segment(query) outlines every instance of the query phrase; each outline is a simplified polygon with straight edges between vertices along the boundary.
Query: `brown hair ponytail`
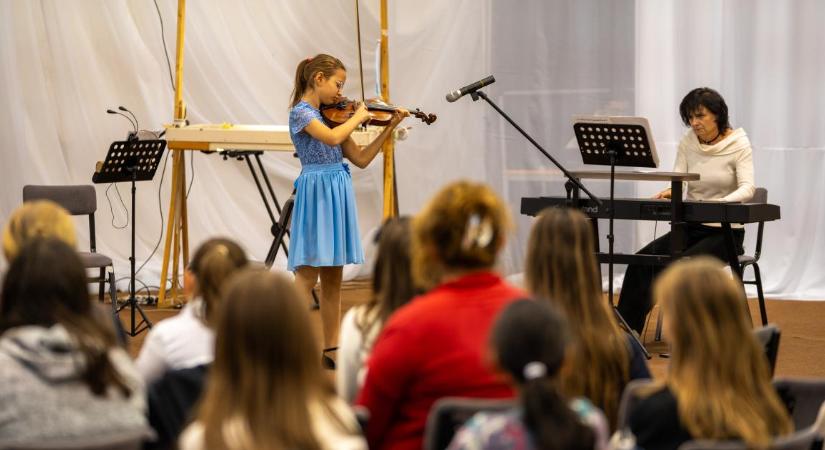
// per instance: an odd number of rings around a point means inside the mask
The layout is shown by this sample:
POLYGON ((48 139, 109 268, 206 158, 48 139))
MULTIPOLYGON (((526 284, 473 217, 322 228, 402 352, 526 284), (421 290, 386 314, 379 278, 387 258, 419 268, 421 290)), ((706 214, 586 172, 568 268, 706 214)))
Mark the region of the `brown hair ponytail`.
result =
POLYGON ((535 447, 545 450, 568 449, 592 449, 595 441, 593 430, 581 421, 577 414, 568 406, 568 400, 559 389, 557 378, 565 357, 565 346, 567 342, 567 326, 561 315, 544 302, 521 300, 510 304, 501 312, 492 329, 490 345, 499 367, 511 375, 513 379, 520 387, 520 401, 524 412, 523 421, 535 441, 535 447))
POLYGON ((189 270, 194 274, 197 281, 197 294, 201 296, 204 302, 205 309, 204 319, 209 325, 213 323, 213 311, 221 293, 225 280, 237 270, 247 265, 247 258, 244 251, 233 241, 223 238, 215 238, 207 241, 198 248, 189 265, 189 270))
POLYGON ((310 86, 314 89, 314 84, 313 79, 316 73, 320 72, 326 77, 330 77, 334 75, 337 70, 347 70, 340 60, 332 56, 325 54, 317 54, 319 55, 302 60, 298 65, 296 69, 294 88, 292 92, 291 99, 290 108, 300 102, 301 98, 310 86))

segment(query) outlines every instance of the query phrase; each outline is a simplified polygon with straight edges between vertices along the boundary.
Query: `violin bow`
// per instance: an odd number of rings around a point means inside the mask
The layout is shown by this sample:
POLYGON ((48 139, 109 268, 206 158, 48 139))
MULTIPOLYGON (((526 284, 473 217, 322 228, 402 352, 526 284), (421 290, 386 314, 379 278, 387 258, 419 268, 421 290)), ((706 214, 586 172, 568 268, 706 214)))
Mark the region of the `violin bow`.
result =
POLYGON ((362 103, 365 103, 364 74, 363 73, 362 50, 360 26, 359 0, 354 0, 355 2, 356 27, 358 52, 359 68, 360 81, 361 97, 362 103))
MULTIPOLYGON (((391 139, 384 143, 383 147, 384 159, 384 193, 383 216, 385 220, 389 218, 398 216, 397 182, 395 172, 394 144, 391 139)), ((355 0, 356 25, 361 95, 362 102, 365 102, 365 95, 363 69, 360 23, 359 0, 355 0)), ((387 21, 387 0, 381 0, 381 20, 382 28, 381 33, 381 65, 388 64, 384 57, 388 48, 386 27, 387 21)), ((388 71, 387 69, 386 79, 381 79, 382 93, 381 91, 383 101, 389 102, 388 82, 388 71)), ((375 76, 380 77, 380 73, 375 76)))

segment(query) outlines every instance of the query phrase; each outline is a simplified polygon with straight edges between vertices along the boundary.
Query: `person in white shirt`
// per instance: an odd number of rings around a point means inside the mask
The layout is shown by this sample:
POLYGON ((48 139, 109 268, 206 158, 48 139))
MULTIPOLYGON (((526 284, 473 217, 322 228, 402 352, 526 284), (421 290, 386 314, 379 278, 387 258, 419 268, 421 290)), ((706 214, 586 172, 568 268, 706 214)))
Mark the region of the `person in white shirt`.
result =
POLYGON ((137 368, 147 384, 157 380, 168 370, 187 368, 211 363, 214 357, 214 333, 210 324, 213 320, 211 312, 220 298, 221 289, 226 279, 236 271, 248 265, 245 252, 233 241, 223 238, 215 238, 207 241, 197 249, 185 273, 184 290, 187 297, 192 298, 176 316, 157 323, 148 334, 136 361, 137 368))
MULTIPOLYGON (((690 91, 681 102, 679 110, 683 123, 689 127, 679 145, 674 172, 700 173, 700 180, 685 183, 684 189, 686 200, 733 202, 746 202, 751 199, 755 190, 751 144, 743 128, 733 129, 729 123, 728 108, 722 96, 713 89, 702 87, 690 91)), ((652 306, 650 290, 653 278, 664 268, 658 266, 628 265, 619 297, 618 310, 631 328, 641 333, 648 313, 652 306)), ((685 226, 685 249, 682 256, 713 255, 727 262, 728 256, 725 248, 723 231, 718 223, 695 224, 691 222, 685 226)), ((666 255, 670 253, 671 234, 667 233, 641 249, 638 254, 666 255)), ((734 244, 737 254, 743 254, 744 228, 733 225, 734 244)), ((655 198, 670 199, 672 194, 669 188, 657 194, 655 198)))

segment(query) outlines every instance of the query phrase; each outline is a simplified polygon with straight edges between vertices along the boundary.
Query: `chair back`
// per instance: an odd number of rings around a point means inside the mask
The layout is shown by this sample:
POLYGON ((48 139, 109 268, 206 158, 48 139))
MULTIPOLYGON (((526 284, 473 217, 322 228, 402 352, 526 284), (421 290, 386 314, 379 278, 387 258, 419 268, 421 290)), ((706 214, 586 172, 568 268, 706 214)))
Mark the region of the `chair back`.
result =
POLYGON ((429 413, 426 425, 423 449, 428 450, 442 450, 448 447, 458 429, 469 419, 478 412, 500 412, 514 408, 517 404, 515 400, 489 399, 447 397, 439 400, 433 405, 429 413))
POLYGON ((763 204, 768 202, 768 192, 766 188, 759 187, 755 189, 754 193, 749 203, 758 203, 763 204))
MULTIPOLYGON (((764 229, 764 222, 759 222, 757 225, 757 234, 755 247, 754 256, 755 261, 758 261, 761 254, 762 241, 764 229)), ((768 201, 768 192, 766 188, 760 188, 756 188, 753 196, 750 203, 755 203, 766 204, 768 201)))
POLYGON ((785 404, 789 412, 794 423, 795 429, 803 429, 812 425, 816 422, 819 411, 825 400, 825 379, 780 378, 773 381, 773 385, 779 396, 785 404))
POLYGON ((50 200, 58 204, 64 208, 72 215, 90 215, 95 213, 97 205, 96 202, 97 198, 94 186, 90 185, 60 185, 56 186, 36 185, 26 185, 23 189, 23 202, 38 200, 50 200))
POLYGON ((762 345, 769 363, 771 376, 773 376, 778 355, 781 331, 777 325, 773 324, 767 324, 769 325, 754 329, 753 333, 757 339, 762 345))
POLYGON ((114 435, 102 436, 93 435, 68 439, 35 441, 20 444, 0 445, 0 450, 141 450, 144 442, 154 438, 154 434, 148 429, 138 430, 127 432, 119 432, 114 435))
POLYGON ((72 215, 88 215, 89 226, 90 252, 96 252, 96 239, 94 214, 97 207, 97 200, 95 188, 91 185, 57 185, 53 186, 43 185, 26 185, 23 189, 23 202, 38 200, 51 200, 64 208, 72 215))
POLYGON ((617 419, 617 430, 623 430, 629 427, 629 414, 634 409, 641 399, 640 391, 652 384, 652 380, 648 379, 637 379, 629 382, 624 389, 620 401, 617 419))
MULTIPOLYGON (((776 438, 767 448, 767 450, 810 450, 818 436, 817 432, 812 426, 789 435, 776 438)), ((700 440, 694 440, 685 443, 679 446, 679 450, 748 450, 751 448, 747 444, 741 441, 722 441, 700 440)))

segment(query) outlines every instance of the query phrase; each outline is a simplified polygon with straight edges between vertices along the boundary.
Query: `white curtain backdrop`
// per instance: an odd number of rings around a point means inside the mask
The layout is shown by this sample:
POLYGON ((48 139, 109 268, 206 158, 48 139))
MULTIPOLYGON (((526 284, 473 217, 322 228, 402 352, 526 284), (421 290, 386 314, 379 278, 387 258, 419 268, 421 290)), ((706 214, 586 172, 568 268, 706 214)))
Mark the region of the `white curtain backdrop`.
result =
MULTIPOLYGON (((825 178, 822 174, 825 164, 825 91, 822 75, 825 70, 825 43, 821 29, 825 16, 825 2, 814 0, 771 1, 767 0, 680 1, 636 0, 636 113, 650 118, 663 167, 672 167, 676 146, 684 130, 677 113, 678 103, 686 92, 697 86, 713 86, 724 96, 729 107, 732 126, 746 129, 753 146, 756 185, 769 189, 768 201, 782 206, 782 220, 766 224, 761 265, 765 289, 770 295, 788 298, 825 299, 825 241, 820 231, 825 221, 825 178)), ((746 231, 746 251, 753 251, 756 232, 755 225, 746 231)), ((639 239, 646 242, 651 236, 649 227, 639 227, 639 239)), ((639 186, 639 195, 649 195, 661 186, 639 186)))
MULTIPOLYGON (((787 1, 533 0, 514 2, 499 0, 397 0, 390 2, 390 96, 395 103, 438 114, 438 121, 429 127, 411 118, 411 137, 396 146, 401 213, 415 213, 437 189, 456 178, 486 180, 510 202, 516 228, 501 264, 506 273, 520 272, 531 219, 518 215, 520 197, 531 195, 563 195, 562 180, 545 159, 487 105, 465 98, 449 105, 444 99, 446 92, 493 73, 498 81, 484 91, 568 168, 582 167, 569 125, 572 114, 637 114, 650 118, 664 170, 669 170, 682 129, 677 112, 678 101, 690 89, 704 84, 716 88, 727 98, 734 126, 746 128, 754 145, 757 183, 768 188, 770 201, 782 205, 783 220, 767 225, 762 263, 767 292, 791 298, 825 298, 825 245, 816 228, 825 220, 824 180, 820 173, 825 153, 825 87, 817 77, 825 68, 825 43, 818 28, 825 18, 825 3, 814 0, 787 1)), ((24 184, 89 184, 95 161, 102 160, 110 142, 124 138, 128 129, 125 119, 106 114, 106 109, 124 105, 136 113, 142 128, 158 130, 172 119, 173 94, 154 2, 147 0, 26 1, 0 0, 0 178, 0 222, 20 203, 24 184)), ((184 96, 192 123, 285 124, 296 62, 321 51, 339 56, 349 68, 346 95, 359 97, 354 7, 352 1, 188 1, 184 63, 184 96)), ((193 249, 208 236, 223 235, 239 240, 253 259, 263 260, 271 240, 270 223, 244 163, 194 152, 194 178, 189 196, 190 238, 193 249)), ((114 257, 118 277, 128 274, 129 222, 116 188, 127 208, 131 199, 127 184, 98 190, 98 250, 114 257)), ((146 261, 161 236, 161 210, 168 209, 170 166, 163 175, 137 186, 137 262, 146 261)), ((381 216, 381 157, 366 170, 353 169, 362 236, 369 257, 371 236, 381 216)), ((375 92, 375 42, 379 39, 379 1, 360 0, 366 95, 375 92)), ((301 167, 289 154, 266 154, 263 159, 278 195, 285 200, 301 167)), ((653 236, 648 224, 618 223, 617 251, 633 251, 653 236)), ((159 0, 168 52, 174 68, 176 1, 159 0)), ((161 256, 157 251, 138 276, 144 284, 158 285, 161 256)), ((617 196, 648 195, 662 186, 619 184, 617 196)), ((370 263, 346 268, 347 278, 369 273, 370 263)), ((598 196, 607 194, 606 183, 589 183, 598 196)), ((85 221, 78 221, 82 245, 88 242, 85 221)), ((281 254, 275 267, 286 266, 281 254)), ((749 250, 755 233, 748 233, 749 250)))

